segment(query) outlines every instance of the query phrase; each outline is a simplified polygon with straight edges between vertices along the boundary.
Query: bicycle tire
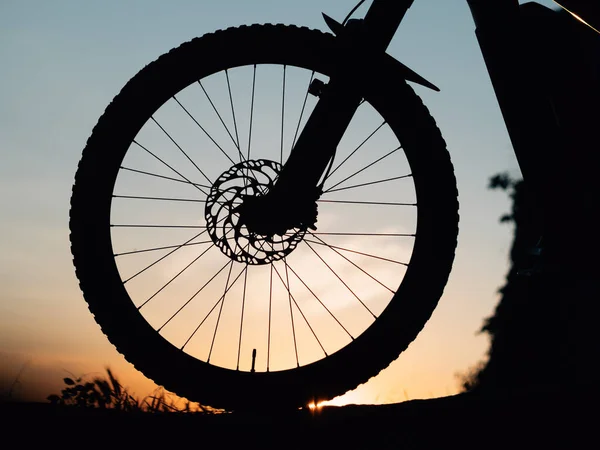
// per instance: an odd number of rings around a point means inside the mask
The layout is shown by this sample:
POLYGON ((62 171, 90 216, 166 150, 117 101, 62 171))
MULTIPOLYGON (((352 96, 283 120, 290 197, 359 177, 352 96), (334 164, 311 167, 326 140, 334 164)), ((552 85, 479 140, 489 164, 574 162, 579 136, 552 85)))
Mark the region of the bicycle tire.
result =
POLYGON ((271 407, 301 407, 312 401, 334 398, 365 382, 385 368, 414 340, 433 312, 447 282, 454 257, 458 231, 458 197, 452 164, 443 139, 433 119, 419 98, 406 83, 381 73, 378 83, 357 87, 384 118, 403 145, 412 170, 419 209, 413 253, 404 279, 387 307, 369 328, 345 347, 317 362, 288 370, 259 373, 246 372, 217 367, 188 355, 163 338, 140 314, 131 301, 118 273, 111 244, 110 223, 112 192, 124 154, 139 129, 165 100, 189 84, 230 64, 255 64, 257 60, 277 62, 281 54, 292 55, 294 61, 325 73, 331 72, 335 53, 335 40, 331 34, 288 25, 254 25, 217 31, 189 41, 152 62, 131 79, 114 99, 99 120, 86 144, 76 175, 71 198, 70 221, 70 239, 74 265, 85 300, 101 329, 118 351, 139 370, 158 384, 179 395, 204 404, 231 410, 261 404, 271 407))

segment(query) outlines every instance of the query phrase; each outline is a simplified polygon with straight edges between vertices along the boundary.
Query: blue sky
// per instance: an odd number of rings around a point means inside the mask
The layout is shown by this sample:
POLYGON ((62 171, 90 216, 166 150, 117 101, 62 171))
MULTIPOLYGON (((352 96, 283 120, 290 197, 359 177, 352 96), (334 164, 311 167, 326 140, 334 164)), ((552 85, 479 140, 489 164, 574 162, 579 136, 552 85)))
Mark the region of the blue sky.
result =
MULTIPOLYGON (((320 11, 341 20, 354 4, 344 0, 223 0, 167 1, 145 0, 89 2, 58 0, 53 2, 5 0, 0 4, 0 150, 2 154, 0 212, 0 363, 5 370, 3 381, 10 382, 26 362, 20 385, 24 393, 58 386, 65 370, 78 374, 99 371, 108 364, 142 395, 153 386, 125 362, 104 337, 86 307, 74 276, 68 241, 68 216, 71 187, 81 151, 97 120, 116 93, 140 68, 180 43, 213 30, 249 23, 291 23, 326 30, 320 11)), ((484 319, 493 312, 506 271, 512 230, 498 223, 498 218, 511 207, 505 195, 487 190, 488 177, 502 170, 518 176, 518 168, 474 34, 474 26, 465 0, 416 0, 387 51, 442 89, 439 94, 418 86, 414 87, 438 123, 450 151, 458 181, 461 223, 456 259, 448 286, 433 316, 415 342, 389 368, 345 398, 347 402, 378 403, 445 395, 456 391, 455 372, 465 370, 484 356, 488 339, 476 334, 484 319)))

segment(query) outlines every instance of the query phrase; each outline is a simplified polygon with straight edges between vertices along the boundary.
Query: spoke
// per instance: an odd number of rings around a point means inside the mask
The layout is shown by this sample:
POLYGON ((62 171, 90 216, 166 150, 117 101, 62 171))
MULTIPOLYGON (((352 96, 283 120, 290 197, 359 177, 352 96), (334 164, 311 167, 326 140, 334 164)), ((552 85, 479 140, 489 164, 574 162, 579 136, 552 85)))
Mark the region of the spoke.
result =
MULTIPOLYGON (((150 268, 161 261, 188 244, 195 239, 207 232, 207 230, 204 230, 182 244, 175 247, 172 251, 161 257, 149 265, 132 276, 124 281, 123 280, 123 284, 124 284, 136 277, 150 268)), ((217 225, 226 219, 225 218, 218 220, 217 225)))
MULTIPOLYGON (((376 134, 379 129, 381 129, 386 122, 385 121, 380 125, 359 144, 359 146, 354 149, 344 160, 329 173, 328 178, 330 177, 344 164, 369 140, 372 136, 376 134)), ((363 103, 362 101, 361 104, 363 103)))
POLYGON ((181 246, 187 246, 200 245, 214 242, 211 240, 207 240, 209 241, 204 241, 186 244, 182 245, 175 245, 159 247, 149 248, 140 250, 136 250, 127 252, 119 253, 113 255, 114 257, 118 257, 127 255, 136 254, 155 251, 170 249, 174 248, 178 248, 181 246))
POLYGON ((391 155, 396 152, 402 148, 402 146, 398 146, 398 147, 376 160, 359 170, 348 176, 334 185, 329 188, 333 189, 341 184, 346 181, 352 178, 360 173, 391 155))
POLYGON ((305 241, 303 241, 315 254, 325 265, 338 280, 345 286, 358 301, 376 320, 378 318, 355 293, 341 278, 331 267, 318 253, 310 244, 305 241))
POLYGON ((395 233, 369 233, 347 232, 311 232, 311 234, 315 236, 320 235, 325 235, 348 236, 367 236, 388 237, 415 237, 415 234, 395 233))
POLYGON ((284 261, 286 265, 286 269, 288 268, 296 277, 300 281, 322 306, 340 326, 348 335, 353 341, 354 338, 338 319, 335 316, 319 298, 310 288, 303 280, 293 269, 293 268, 284 261))
POLYGON ((280 145, 280 163, 283 164, 283 156, 284 134, 284 125, 285 103, 285 99, 286 77, 286 64, 283 67, 283 78, 282 93, 281 116, 281 133, 280 140, 281 138, 280 145))
POLYGON ((142 306, 143 307, 154 298, 169 285, 185 271, 190 267, 203 256, 212 248, 213 248, 214 244, 213 244, 201 253, 189 263, 180 271, 175 275, 157 291, 144 302, 136 309, 141 310, 142 306))
MULTIPOLYGON (((326 357, 328 355, 312 327, 305 316, 303 312, 299 306, 291 292, 289 285, 289 279, 287 286, 283 279, 276 267, 274 267, 275 271, 283 285, 288 290, 290 301, 290 311, 292 314, 292 300, 307 325, 321 348, 326 357)), ((298 354, 296 344, 295 331, 293 327, 293 319, 292 321, 292 326, 294 333, 294 343, 296 350, 296 354, 297 364, 299 368, 298 354)), ((287 263, 285 263, 285 257, 284 262, 287 268, 287 263)))
POLYGON ((288 284, 287 286, 276 267, 273 264, 272 268, 273 267, 281 282, 288 292, 288 296, 290 312, 291 324, 292 326, 293 338, 297 367, 299 367, 299 362, 297 346, 294 321, 292 306, 292 295, 288 284))
POLYGON ((233 266, 233 260, 231 260, 228 274, 225 286, 224 292, 221 298, 222 299, 217 320, 215 327, 209 352, 207 360, 209 364, 218 328, 225 300, 229 287, 229 283, 233 266))
MULTIPOLYGON (((219 303, 221 303, 217 320, 207 360, 207 364, 210 360, 215 340, 226 295, 235 284, 244 272, 244 289, 243 300, 245 300, 246 287, 247 283, 247 274, 248 264, 242 269, 231 284, 229 284, 234 260, 232 260, 224 266, 197 292, 161 327, 161 329, 171 320, 188 304, 192 301, 195 296, 196 296, 229 264, 230 267, 225 286, 225 291, 218 301, 216 302, 184 344, 182 350, 193 337, 212 313, 219 303)), ((242 315, 240 329, 240 346, 238 349, 238 365, 237 370, 239 370, 239 362, 241 343, 241 338, 243 318, 244 305, 242 305, 242 315)))
POLYGON ((176 229, 206 229, 206 226, 194 225, 176 225, 142 224, 111 224, 110 227, 115 228, 153 228, 176 229))
POLYGON ((310 79, 307 87, 300 114, 299 118, 295 132, 292 145, 291 147, 292 149, 296 146, 295 145, 297 138, 303 115, 307 101, 307 100, 309 93, 309 89, 314 77, 315 71, 312 71, 310 79))
POLYGON ((381 286, 389 291, 393 294, 395 294, 395 291, 391 289, 360 267, 352 261, 342 254, 336 249, 330 246, 317 236, 314 237, 319 240, 321 244, 322 244, 330 248, 338 255, 351 264, 381 286))
POLYGON ((198 84, 199 84, 208 100, 219 119, 232 141, 235 147, 237 148, 238 152, 240 151, 239 147, 229 129, 225 123, 222 117, 218 111, 212 100, 205 89, 200 80, 197 80, 198 84))
MULTIPOLYGON (((197 332, 211 314, 214 310, 223 300, 225 296, 222 296, 213 306, 203 319, 196 328, 181 348, 181 351, 185 347, 197 332)), ((246 269, 242 269, 226 291, 226 293, 233 287, 244 271, 246 269)), ((226 263, 223 267, 219 272, 223 270, 229 264, 233 265, 233 260, 229 261, 231 262, 226 263)), ((162 326, 166 325, 166 323, 162 326)))
POLYGON ((243 291, 242 304, 242 308, 240 322, 239 341, 238 348, 237 363, 236 370, 239 370, 239 363, 241 350, 241 346, 243 329, 243 322, 245 306, 246 292, 247 284, 248 264, 246 264, 244 279, 243 291))
MULTIPOLYGON (((233 262, 232 260, 226 263, 197 291, 161 326, 156 330, 159 332, 176 316, 196 297, 199 293, 219 275, 227 266, 233 262)), ((214 306, 202 322, 197 329, 200 327, 200 326, 212 311, 214 308, 214 306)), ((214 305, 216 306, 221 299, 214 305)))
MULTIPOLYGON (((361 255, 397 264, 402 265, 408 267, 408 263, 406 263, 386 258, 361 252, 354 250, 346 248, 340 247, 325 243, 321 240, 321 242, 308 239, 305 238, 304 240, 311 243, 322 245, 335 249, 344 251, 361 255)), ((310 233, 313 235, 316 233, 310 233)), ((319 238, 315 236, 317 239, 319 238)))
MULTIPOLYGON (((207 192, 204 191, 200 186, 193 183, 186 177, 170 165, 163 160, 148 149, 139 143, 135 140, 133 140, 133 144, 134 143, 147 152, 174 172, 189 183, 195 187, 203 193, 208 196, 207 192)), ((212 184, 210 180, 207 178, 209 184, 212 184)))
POLYGON ((141 196, 121 195, 113 195, 113 198, 131 199, 144 200, 164 201, 181 202, 187 202, 206 203, 206 200, 197 199, 183 198, 156 197, 141 196))
POLYGON ((216 141, 195 118, 180 102, 174 95, 173 98, 179 105, 196 124, 204 133, 217 147, 229 161, 233 164, 235 164, 233 160, 231 158, 225 151, 216 141))
POLYGON ((236 140, 236 146, 240 152, 240 156, 241 155, 238 131, 236 118, 232 94, 230 81, 228 73, 228 69, 226 69, 225 74, 227 82, 229 97, 232 115, 234 127, 235 136, 236 140))
MULTIPOLYGON (((297 366, 299 366, 299 360, 298 356, 297 343, 294 324, 292 306, 292 299, 293 297, 291 293, 291 287, 290 287, 288 271, 286 262, 284 256, 283 261, 285 265, 286 273, 286 282, 284 285, 288 292, 290 311, 291 320, 292 326, 293 336, 297 366)), ((283 284, 283 280, 282 281, 283 284)))
POLYGON ((363 201, 358 201, 336 200, 330 200, 318 199, 317 202, 328 203, 351 204, 375 205, 400 206, 417 206, 417 203, 411 203, 389 202, 385 202, 363 201))
POLYGON ((324 193, 329 193, 339 191, 361 187, 393 181, 410 177, 412 177, 412 174, 406 174, 408 175, 403 175, 401 176, 384 179, 371 182, 363 183, 355 185, 347 186, 339 188, 326 190, 324 193))
POLYGON ((256 64, 254 63, 253 74, 251 101, 250 117, 249 126, 248 146, 247 153, 247 159, 250 159, 251 140, 252 136, 253 115, 254 107, 255 90, 256 74, 256 64))
POLYGON ((272 291, 273 283, 272 285, 273 275, 273 267, 274 263, 271 263, 270 266, 269 292, 269 307, 268 330, 268 340, 267 363, 267 372, 269 371, 270 357, 270 352, 271 332, 271 325, 272 303, 272 291))
POLYGON ((193 186, 197 188, 203 192, 200 188, 210 189, 210 186, 194 183, 186 179, 185 180, 179 179, 157 174, 136 169, 120 166, 120 169, 140 174, 159 178, 177 182, 188 184, 193 186))
POLYGON ((180 151, 188 160, 204 177, 211 185, 212 182, 193 160, 174 139, 160 124, 152 115, 151 118, 154 122, 165 134, 171 141, 180 151))

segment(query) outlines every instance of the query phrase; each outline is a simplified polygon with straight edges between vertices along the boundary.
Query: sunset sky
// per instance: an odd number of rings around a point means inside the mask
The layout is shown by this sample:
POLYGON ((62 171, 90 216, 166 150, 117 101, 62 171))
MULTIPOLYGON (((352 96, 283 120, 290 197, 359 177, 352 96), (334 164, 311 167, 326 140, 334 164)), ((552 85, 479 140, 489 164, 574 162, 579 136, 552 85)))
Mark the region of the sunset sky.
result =
MULTIPOLYGON (((106 339, 90 313, 77 284, 70 254, 68 222, 71 187, 82 149, 101 113, 120 89, 141 68, 180 43, 213 30, 251 23, 286 23, 326 30, 321 11, 341 21, 355 2, 348 0, 146 0, 83 2, 74 0, 36 1, 5 0, 0 3, 0 149, 3 158, 0 167, 0 341, 0 392, 6 393, 16 379, 15 396, 39 400, 60 389, 63 376, 100 373, 109 365, 126 386, 143 397, 155 386, 123 358, 106 339)), ((489 344, 486 336, 477 334, 485 318, 493 312, 507 270, 512 228, 497 221, 511 206, 506 194, 487 190, 488 178, 503 170, 518 178, 520 174, 474 34, 474 25, 465 0, 416 0, 387 51, 442 89, 440 93, 414 86, 439 126, 450 150, 458 183, 460 207, 459 239, 454 267, 440 304, 416 341, 382 373, 336 401, 340 403, 385 403, 447 395, 457 392, 456 372, 463 372, 483 358, 489 344)), ((552 1, 541 1, 544 5, 552 7, 552 1)))

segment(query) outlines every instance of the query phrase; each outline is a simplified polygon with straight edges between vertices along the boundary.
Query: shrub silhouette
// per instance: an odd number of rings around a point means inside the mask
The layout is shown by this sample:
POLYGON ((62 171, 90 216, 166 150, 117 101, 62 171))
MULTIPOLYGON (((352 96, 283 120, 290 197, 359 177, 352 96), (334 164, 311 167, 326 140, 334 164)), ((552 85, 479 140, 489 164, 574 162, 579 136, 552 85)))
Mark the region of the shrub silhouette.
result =
POLYGON ((491 339, 487 361, 480 363, 458 376, 462 390, 485 390, 529 388, 546 384, 555 384, 558 380, 557 364, 561 342, 560 314, 561 310, 558 296, 543 292, 535 282, 535 277, 525 275, 528 269, 535 269, 538 261, 533 251, 541 235, 541 223, 533 205, 533 197, 526 189, 522 180, 511 178, 506 172, 491 177, 488 188, 506 190, 512 200, 512 211, 500 217, 500 223, 514 223, 514 236, 510 254, 511 266, 506 277, 506 282, 499 290, 501 297, 493 315, 485 320, 480 331, 488 334, 491 339))
POLYGON ((185 400, 182 407, 179 400, 166 392, 163 388, 159 388, 152 394, 140 400, 131 395, 120 383, 109 368, 106 368, 106 377, 97 377, 87 382, 83 376, 74 379, 67 377, 63 379, 66 386, 59 395, 55 394, 49 395, 47 398, 52 404, 63 407, 89 408, 106 409, 129 412, 164 413, 172 412, 185 413, 214 413, 220 411, 185 400))

